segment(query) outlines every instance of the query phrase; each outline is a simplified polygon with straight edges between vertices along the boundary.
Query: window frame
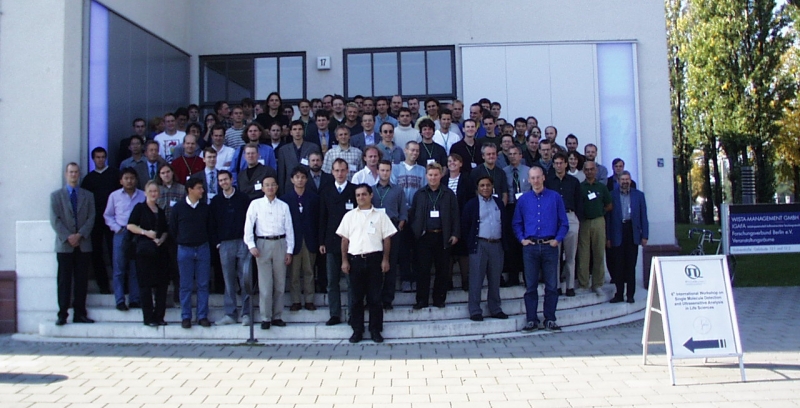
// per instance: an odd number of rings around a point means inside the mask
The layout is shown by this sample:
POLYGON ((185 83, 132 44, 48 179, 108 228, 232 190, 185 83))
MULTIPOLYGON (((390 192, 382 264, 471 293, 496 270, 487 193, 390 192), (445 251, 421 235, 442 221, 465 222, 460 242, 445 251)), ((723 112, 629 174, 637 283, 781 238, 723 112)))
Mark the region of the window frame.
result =
POLYGON ((434 45, 432 46, 415 46, 399 47, 377 48, 357 48, 343 49, 343 88, 345 98, 350 99, 356 95, 350 95, 348 83, 348 55, 366 54, 370 54, 370 67, 372 95, 362 95, 372 97, 385 96, 390 97, 393 95, 374 95, 375 86, 374 77, 374 59, 373 54, 378 53, 395 53, 397 60, 397 85, 398 93, 404 98, 414 98, 423 99, 428 97, 432 97, 441 100, 457 100, 456 63, 455 45, 434 45), (403 93, 402 82, 402 58, 401 54, 404 52, 420 52, 424 52, 425 76, 425 89, 427 93, 429 88, 428 81, 429 77, 427 68, 429 51, 450 51, 451 79, 451 83, 452 93, 442 94, 443 93, 407 94, 403 93))
MULTIPOLYGON (((218 101, 205 101, 205 94, 206 91, 204 81, 206 66, 207 62, 225 62, 226 66, 225 78, 228 79, 227 73, 229 60, 249 60, 251 64, 253 74, 252 79, 253 88, 251 98, 258 101, 255 97, 256 75, 255 60, 262 58, 276 58, 276 62, 277 74, 276 81, 278 88, 276 91, 280 94, 280 64, 281 58, 290 57, 302 57, 302 98, 285 98, 281 95, 282 102, 285 104, 296 104, 303 98, 307 98, 307 84, 308 80, 307 65, 307 54, 304 50, 295 52, 256 53, 236 54, 219 54, 201 55, 198 57, 199 63, 199 89, 200 101, 199 105, 201 109, 213 109, 214 104, 218 101)), ((229 104, 239 104, 240 100, 226 100, 224 101, 229 104)), ((228 97, 228 84, 226 80, 225 96, 228 97)))

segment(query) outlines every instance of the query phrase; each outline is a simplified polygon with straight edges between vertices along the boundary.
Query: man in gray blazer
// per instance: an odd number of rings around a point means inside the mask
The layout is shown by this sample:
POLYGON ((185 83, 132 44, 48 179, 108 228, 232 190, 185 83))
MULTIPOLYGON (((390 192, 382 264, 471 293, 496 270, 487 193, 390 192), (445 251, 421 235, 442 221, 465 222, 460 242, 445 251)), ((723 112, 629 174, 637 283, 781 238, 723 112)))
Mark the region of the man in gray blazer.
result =
POLYGON ((292 138, 292 142, 280 147, 276 152, 278 167, 278 183, 281 195, 294 190, 294 186, 291 182, 291 173, 296 166, 300 165, 309 166, 309 155, 314 152, 319 152, 319 146, 313 143, 304 141, 304 126, 303 122, 299 120, 294 120, 290 126, 290 134, 292 138))
POLYGON ((50 193, 50 223, 56 234, 55 250, 57 254, 58 269, 57 274, 57 293, 59 309, 56 325, 60 326, 66 324, 69 306, 72 304, 74 310, 73 323, 95 323, 87 316, 86 303, 89 259, 92 251, 91 234, 95 220, 94 197, 92 193, 78 187, 80 176, 80 166, 73 162, 66 166, 65 176, 67 183, 65 187, 50 193))

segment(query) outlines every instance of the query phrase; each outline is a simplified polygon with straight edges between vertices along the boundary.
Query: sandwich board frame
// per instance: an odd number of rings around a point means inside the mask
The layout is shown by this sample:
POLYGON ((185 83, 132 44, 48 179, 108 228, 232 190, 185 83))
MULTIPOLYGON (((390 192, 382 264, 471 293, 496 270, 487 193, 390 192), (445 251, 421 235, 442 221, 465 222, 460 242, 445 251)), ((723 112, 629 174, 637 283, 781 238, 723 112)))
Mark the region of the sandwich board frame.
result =
POLYGON ((740 336, 726 257, 722 255, 702 256, 653 257, 651 268, 642 342, 643 348, 643 364, 647 365, 648 347, 650 343, 665 343, 672 385, 676 385, 674 363, 676 359, 708 358, 737 357, 742 380, 746 381, 740 336), (654 319, 653 313, 659 314, 662 319, 654 319))

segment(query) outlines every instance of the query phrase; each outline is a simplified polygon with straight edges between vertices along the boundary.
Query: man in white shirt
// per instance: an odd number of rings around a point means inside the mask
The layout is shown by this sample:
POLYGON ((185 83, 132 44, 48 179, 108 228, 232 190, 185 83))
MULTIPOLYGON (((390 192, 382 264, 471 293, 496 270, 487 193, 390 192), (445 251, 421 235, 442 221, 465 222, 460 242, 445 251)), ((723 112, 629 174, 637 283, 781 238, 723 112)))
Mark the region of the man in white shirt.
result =
POLYGON ((231 147, 225 145, 226 131, 222 125, 214 125, 211 136, 213 149, 217 152, 216 169, 219 170, 229 170, 234 156, 235 150, 231 147))
POLYGON ((372 187, 376 185, 379 180, 378 169, 378 163, 381 158, 381 154, 379 150, 376 146, 368 146, 363 154, 363 159, 366 164, 364 168, 356 173, 351 180, 352 183, 357 185, 362 183, 367 184, 372 187))
POLYGON ((159 142, 159 153, 168 163, 173 161, 176 158, 174 154, 174 149, 183 144, 183 139, 186 134, 185 132, 177 130, 177 126, 176 119, 173 113, 166 113, 164 116, 165 131, 155 136, 154 140, 159 142))
POLYGON ((278 187, 277 177, 269 175, 262 179, 261 183, 264 197, 252 201, 247 211, 244 230, 244 240, 250 252, 256 259, 258 270, 259 300, 259 308, 262 322, 260 327, 265 330, 269 329, 271 325, 282 327, 287 324, 281 319, 284 306, 283 296, 285 291, 286 267, 291 264, 294 247, 294 233, 290 209, 286 203, 276 198, 278 187))
POLYGON ((444 108, 441 112, 436 124, 439 130, 436 130, 433 137, 433 141, 445 148, 445 149, 449 156, 451 147, 456 143, 462 139, 458 129, 458 125, 452 124, 452 114, 451 110, 444 108))
POLYGON ((400 111, 398 118, 399 125, 395 128, 394 135, 394 141, 399 146, 405 147, 409 141, 414 141, 419 143, 421 140, 421 136, 418 129, 415 128, 412 123, 412 114, 409 108, 402 107, 400 111))
POLYGON ((346 213, 336 231, 341 238, 342 272, 350 276, 350 323, 353 333, 349 340, 352 343, 358 343, 363 339, 364 325, 364 298, 366 293, 370 315, 369 330, 374 343, 382 343, 383 310, 381 296, 384 274, 390 270, 389 258, 391 247, 391 237, 398 231, 384 211, 378 212, 372 205, 373 192, 370 186, 359 183, 355 191, 358 208, 346 213))

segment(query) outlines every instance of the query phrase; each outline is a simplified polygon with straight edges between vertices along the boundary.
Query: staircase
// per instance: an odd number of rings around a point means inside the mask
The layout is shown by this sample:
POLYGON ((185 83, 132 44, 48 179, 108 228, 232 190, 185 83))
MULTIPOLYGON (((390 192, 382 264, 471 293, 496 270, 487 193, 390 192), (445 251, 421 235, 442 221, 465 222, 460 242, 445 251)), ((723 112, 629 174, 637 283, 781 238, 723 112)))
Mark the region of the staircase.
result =
MULTIPOLYGON (((431 307, 419 310, 412 310, 416 294, 397 292, 393 310, 385 311, 383 336, 388 340, 402 339, 406 340, 476 338, 518 332, 525 325, 524 288, 517 286, 500 289, 503 311, 510 316, 508 320, 499 320, 486 317, 483 322, 474 322, 468 319, 467 293, 459 289, 449 290, 446 308, 431 307)), ((124 341, 129 340, 159 342, 178 340, 199 340, 227 342, 243 341, 249 338, 249 328, 238 324, 205 328, 195 325, 190 329, 180 328, 180 308, 167 308, 166 319, 169 325, 155 328, 143 325, 141 311, 135 308, 125 312, 116 310, 113 295, 90 294, 87 300, 88 314, 96 324, 69 324, 55 327, 55 319, 39 322, 39 334, 40 338, 67 339, 100 339, 112 341, 124 341)), ((258 324, 257 297, 254 302, 255 337, 261 342, 314 341, 328 342, 346 340, 353 331, 346 323, 333 326, 326 326, 329 315, 327 294, 315 294, 316 311, 303 310, 291 313, 287 308, 291 303, 287 292, 282 318, 288 326, 261 330, 258 324)), ((588 291, 579 291, 575 297, 560 296, 556 315, 559 326, 568 327, 592 323, 596 325, 613 324, 616 319, 634 314, 644 309, 646 292, 642 290, 636 303, 608 303, 615 291, 614 285, 605 285, 603 297, 588 291)), ((213 322, 223 318, 223 295, 210 295, 210 314, 209 319, 213 322)), ((539 318, 542 322, 543 284, 539 286, 539 318)), ((343 321, 348 316, 346 292, 343 288, 343 321)), ((484 316, 488 316, 485 302, 487 290, 484 286, 482 295, 484 316)), ((367 311, 366 322, 370 318, 367 311)))

